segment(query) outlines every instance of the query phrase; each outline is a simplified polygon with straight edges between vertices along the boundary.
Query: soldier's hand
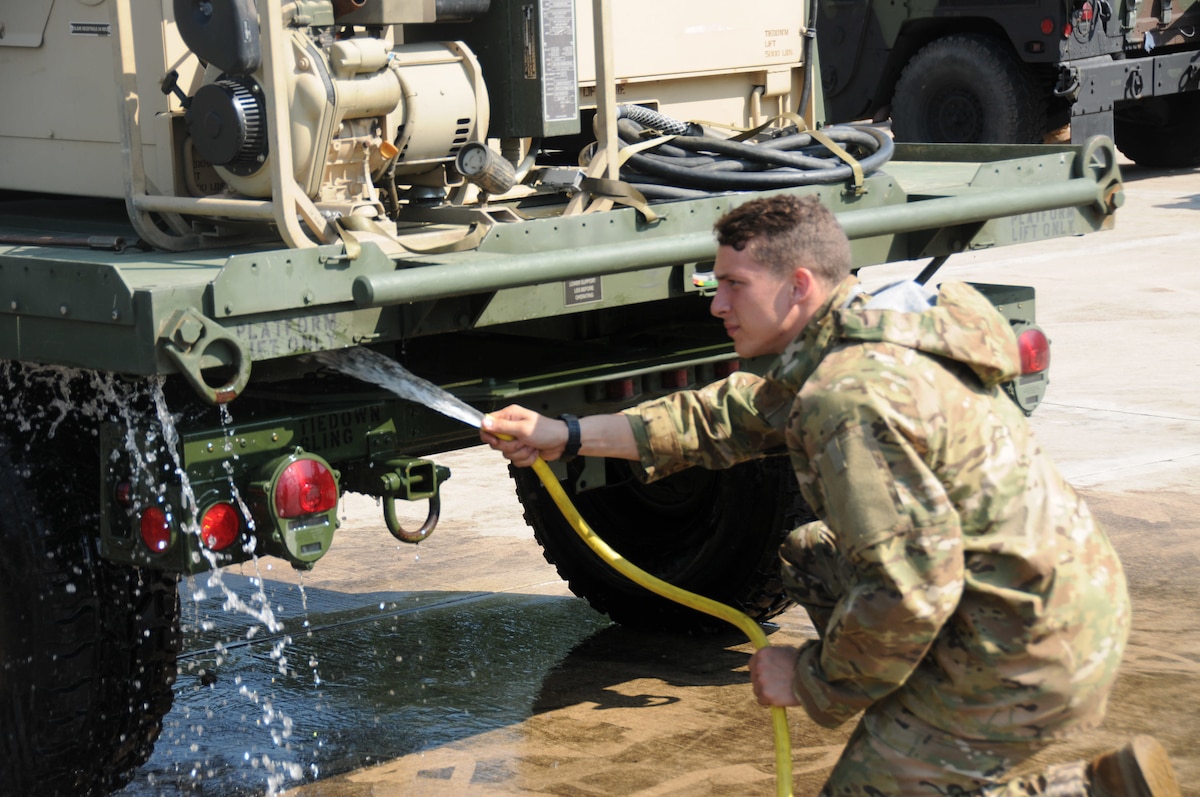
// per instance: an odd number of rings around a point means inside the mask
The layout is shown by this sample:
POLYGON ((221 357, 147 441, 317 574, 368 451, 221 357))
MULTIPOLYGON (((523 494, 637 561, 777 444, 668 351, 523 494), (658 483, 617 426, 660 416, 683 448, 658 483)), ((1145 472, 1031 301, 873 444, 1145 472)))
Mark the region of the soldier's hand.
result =
POLYGON ((481 440, 492 448, 500 452, 517 467, 529 467, 540 457, 547 461, 553 461, 561 456, 567 443, 567 428, 565 422, 548 418, 518 405, 512 405, 484 417, 480 432, 481 440))
POLYGON ((756 651, 750 659, 749 668, 754 695, 761 705, 788 707, 801 705, 792 690, 793 677, 800 650, 790 646, 771 646, 756 651))

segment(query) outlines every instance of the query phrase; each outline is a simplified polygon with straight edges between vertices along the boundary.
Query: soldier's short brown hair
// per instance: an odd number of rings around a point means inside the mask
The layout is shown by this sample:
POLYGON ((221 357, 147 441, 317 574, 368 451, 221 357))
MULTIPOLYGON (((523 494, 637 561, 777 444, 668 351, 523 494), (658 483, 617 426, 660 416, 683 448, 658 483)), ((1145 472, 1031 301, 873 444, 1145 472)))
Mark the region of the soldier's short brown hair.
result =
POLYGON ((805 267, 828 285, 836 285, 851 274, 852 261, 848 239, 833 213, 826 208, 815 195, 799 197, 787 193, 755 199, 735 207, 718 219, 714 226, 718 243, 749 254, 755 261, 780 275, 789 274, 799 267, 805 267))

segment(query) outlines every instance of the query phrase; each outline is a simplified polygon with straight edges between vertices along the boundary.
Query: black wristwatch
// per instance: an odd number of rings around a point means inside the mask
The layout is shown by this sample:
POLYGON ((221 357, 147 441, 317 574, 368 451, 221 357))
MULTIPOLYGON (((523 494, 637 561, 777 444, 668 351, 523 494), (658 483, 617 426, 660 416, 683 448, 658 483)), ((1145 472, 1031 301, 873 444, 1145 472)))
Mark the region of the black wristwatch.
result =
POLYGON ((573 460, 578 455, 581 445, 581 429, 578 417, 572 414, 564 413, 559 418, 567 424, 568 436, 565 448, 559 460, 565 463, 573 460))

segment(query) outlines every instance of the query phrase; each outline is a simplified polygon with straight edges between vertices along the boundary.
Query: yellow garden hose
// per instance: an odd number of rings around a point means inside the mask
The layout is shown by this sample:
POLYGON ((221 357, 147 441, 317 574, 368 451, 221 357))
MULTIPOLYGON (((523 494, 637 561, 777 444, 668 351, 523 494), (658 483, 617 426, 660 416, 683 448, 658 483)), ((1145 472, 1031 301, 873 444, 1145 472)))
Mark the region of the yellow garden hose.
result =
MULTIPOLYGON (((637 584, 661 596, 693 609, 733 624, 744 632, 756 649, 761 649, 770 644, 760 626, 747 615, 732 607, 680 588, 650 574, 630 562, 601 539, 580 515, 546 462, 539 457, 533 464, 533 470, 565 518, 589 547, 606 563, 637 584)), ((774 706, 771 710, 776 756, 776 797, 792 797, 791 743, 785 708, 774 706)))
MULTIPOLYGON (((660 596, 735 625, 744 632, 756 649, 762 649, 769 644, 763 631, 749 616, 729 606, 677 587, 644 571, 628 561, 595 534, 575 508, 546 462, 539 457, 534 463, 533 470, 566 519, 592 551, 617 571, 637 584, 660 596)), ((403 398, 423 405, 476 428, 481 428, 484 414, 441 388, 413 374, 391 359, 369 349, 356 347, 334 352, 317 352, 311 356, 320 364, 386 388, 403 398)), ((781 707, 771 707, 775 744, 777 797, 792 797, 791 745, 785 710, 781 707)), ((498 438, 512 440, 511 436, 490 432, 498 438)))

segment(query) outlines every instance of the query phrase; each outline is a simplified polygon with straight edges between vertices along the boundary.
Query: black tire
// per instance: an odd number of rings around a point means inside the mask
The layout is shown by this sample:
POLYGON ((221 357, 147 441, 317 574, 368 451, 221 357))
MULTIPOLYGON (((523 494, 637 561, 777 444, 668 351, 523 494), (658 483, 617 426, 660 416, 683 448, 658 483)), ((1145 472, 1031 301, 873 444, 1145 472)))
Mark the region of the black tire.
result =
MULTIPOLYGON (((570 479, 563 485, 583 517, 604 541, 641 569, 680 587, 738 608, 756 620, 764 622, 790 606, 780 580, 777 548, 789 531, 813 517, 801 497, 787 457, 772 457, 716 472, 695 468, 647 485, 636 480, 627 462, 608 461, 608 485, 576 495, 570 479)), ((517 492, 525 508, 525 517, 549 562, 554 564, 573 592, 618 623, 633 628, 658 631, 729 630, 725 623, 650 593, 620 575, 590 550, 564 518, 530 469, 513 469, 517 492)))
POLYGON ((1200 168, 1200 92, 1189 92, 1182 94, 1153 97, 1119 106, 1114 110, 1114 137, 1117 148, 1128 158, 1139 165, 1154 168, 1200 168))
POLYGON ((104 795, 123 786, 150 755, 172 701, 179 641, 179 605, 175 577, 113 564, 100 559, 96 549, 98 515, 94 504, 100 486, 86 475, 100 464, 92 446, 49 446, 63 456, 57 458, 42 445, 32 457, 0 431, 0 621, 0 795, 104 795), (96 465, 85 461, 90 452, 96 465))
POLYGON ((991 143, 1010 144, 1041 143, 1046 133, 1046 100, 1037 81, 1028 68, 1018 60, 1006 42, 985 35, 955 34, 933 41, 918 51, 904 68, 894 90, 892 109, 892 130, 897 141, 940 143, 991 143))

